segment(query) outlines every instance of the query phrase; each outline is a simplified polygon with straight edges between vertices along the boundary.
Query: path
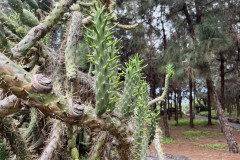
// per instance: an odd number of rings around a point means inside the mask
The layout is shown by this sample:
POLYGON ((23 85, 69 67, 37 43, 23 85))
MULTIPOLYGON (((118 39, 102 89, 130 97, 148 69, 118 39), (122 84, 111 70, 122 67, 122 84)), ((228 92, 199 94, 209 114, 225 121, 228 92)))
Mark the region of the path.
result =
MULTIPOLYGON (((240 124, 228 122, 229 126, 230 126, 236 129, 240 129, 240 124)), ((208 120, 208 117, 197 115, 195 115, 195 118, 199 119, 208 120)), ((212 119, 212 121, 217 121, 219 124, 219 121, 215 119, 212 119)))

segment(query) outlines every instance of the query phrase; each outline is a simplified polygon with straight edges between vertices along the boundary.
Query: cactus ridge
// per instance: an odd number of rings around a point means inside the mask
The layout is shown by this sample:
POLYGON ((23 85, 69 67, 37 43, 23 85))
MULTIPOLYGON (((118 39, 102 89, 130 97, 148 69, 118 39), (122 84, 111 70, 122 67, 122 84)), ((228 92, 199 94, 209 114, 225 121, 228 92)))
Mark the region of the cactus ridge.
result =
POLYGON ((130 117, 134 109, 137 104, 137 98, 138 96, 141 78, 141 72, 144 67, 141 67, 142 61, 139 60, 139 56, 137 54, 134 58, 129 60, 129 63, 125 63, 126 67, 127 68, 123 69, 125 77, 124 86, 124 88, 121 99, 120 106, 121 113, 126 117, 130 117))
POLYGON ((38 3, 34 0, 26 0, 26 1, 29 5, 30 7, 34 9, 38 9, 39 8, 38 3))
POLYGON ((91 29, 85 27, 87 31, 87 37, 92 43, 93 54, 89 56, 91 57, 91 61, 95 66, 96 72, 95 70, 96 84, 96 104, 95 108, 97 116, 100 116, 107 111, 111 111, 114 110, 116 101, 118 99, 116 95, 115 90, 119 77, 117 73, 117 67, 119 63, 117 54, 118 50, 115 45, 120 41, 113 41, 113 37, 114 31, 112 31, 115 27, 109 27, 109 23, 112 19, 111 14, 105 15, 106 6, 101 7, 99 1, 97 6, 94 2, 93 14, 89 13, 89 15, 94 15, 93 20, 88 21, 93 24, 91 29))
POLYGON ((23 11, 23 5, 21 0, 8 0, 8 3, 12 9, 18 13, 22 13, 23 11))
POLYGON ((23 12, 19 14, 19 18, 23 24, 24 24, 30 27, 34 27, 38 25, 39 23, 38 19, 29 11, 25 9, 23 9, 23 12))

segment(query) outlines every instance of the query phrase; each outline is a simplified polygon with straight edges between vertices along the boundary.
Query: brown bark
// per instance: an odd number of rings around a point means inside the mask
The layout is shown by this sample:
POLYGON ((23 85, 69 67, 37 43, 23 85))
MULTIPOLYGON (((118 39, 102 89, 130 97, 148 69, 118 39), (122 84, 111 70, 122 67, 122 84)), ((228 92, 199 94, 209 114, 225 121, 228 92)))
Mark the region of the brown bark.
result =
POLYGON ((170 111, 170 100, 169 96, 170 98, 170 93, 168 93, 167 98, 168 104, 168 108, 167 112, 168 116, 168 120, 171 120, 170 111))
POLYGON ((195 4, 196 14, 196 20, 197 24, 201 23, 201 20, 202 12, 200 8, 199 0, 195 0, 195 4))
POLYGON ((175 107, 175 120, 178 125, 178 111, 177 98, 177 92, 175 91, 174 101, 175 107))
MULTIPOLYGON (((211 118, 212 120, 211 111, 211 99, 209 90, 207 91, 208 99, 208 125, 212 125, 212 123, 211 118)), ((207 81, 206 82, 207 84, 207 81)))
POLYGON ((188 28, 190 35, 193 40, 196 40, 196 38, 194 30, 192 21, 189 13, 187 8, 187 4, 185 3, 184 2, 182 10, 186 18, 188 26, 188 28))
POLYGON ((228 121, 226 117, 225 113, 222 108, 217 96, 213 82, 211 78, 212 77, 207 77, 206 82, 207 80, 207 85, 210 95, 211 98, 214 104, 215 109, 219 119, 220 124, 223 129, 224 134, 227 141, 228 146, 229 148, 229 152, 232 153, 238 153, 239 151, 238 145, 236 140, 234 136, 231 128, 228 124, 228 121))
MULTIPOLYGON (((167 109, 166 104, 167 106, 167 101, 166 103, 167 98, 165 96, 165 101, 163 105, 164 109, 163 121, 164 129, 164 133, 166 137, 170 137, 170 134, 168 124, 167 109)), ((169 98, 168 94, 167 92, 168 100, 169 98)), ((169 99, 168 102, 169 104, 169 99)))
POLYGON ((180 90, 178 96, 179 110, 180 114, 180 118, 182 118, 182 108, 181 104, 182 102, 181 89, 180 90))
POLYGON ((236 100, 237 108, 237 116, 239 116, 240 115, 240 111, 239 98, 239 92, 236 96, 236 100))
MULTIPOLYGON (((221 105, 223 110, 225 111, 225 105, 224 90, 224 80, 225 82, 224 77, 225 77, 224 70, 224 60, 223 53, 221 53, 220 56, 221 56, 220 63, 220 70, 221 84, 221 105)), ((229 112, 229 109, 228 110, 229 112)))
POLYGON ((189 106, 190 120, 190 127, 193 128, 194 128, 194 125, 193 118, 194 120, 193 115, 192 98, 192 78, 190 74, 189 77, 189 95, 190 93, 189 98, 189 106))

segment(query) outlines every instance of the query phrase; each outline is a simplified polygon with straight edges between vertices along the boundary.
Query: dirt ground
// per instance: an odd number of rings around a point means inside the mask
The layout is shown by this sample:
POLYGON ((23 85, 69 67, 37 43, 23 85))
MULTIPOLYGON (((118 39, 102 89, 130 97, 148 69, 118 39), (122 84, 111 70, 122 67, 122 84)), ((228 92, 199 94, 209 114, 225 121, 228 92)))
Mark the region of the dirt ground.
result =
MULTIPOLYGON (((228 152, 228 148, 226 144, 226 141, 223 134, 221 134, 219 124, 214 124, 216 125, 208 126, 197 126, 196 125, 194 129, 192 129, 188 126, 170 126, 170 135, 174 142, 170 144, 162 144, 163 150, 164 153, 168 153, 174 155, 183 155, 189 158, 189 159, 198 160, 240 160, 240 154, 231 154, 228 152), (191 138, 188 137, 183 135, 183 132, 188 131, 190 130, 199 131, 209 131, 213 134, 207 135, 203 135, 191 138), (224 148, 213 148, 205 147, 207 146, 201 147, 206 144, 222 144, 224 148)), ((235 137, 236 137, 238 142, 240 143, 240 132, 235 129, 233 129, 235 137)), ((163 127, 161 126, 161 127, 163 131, 163 127)))

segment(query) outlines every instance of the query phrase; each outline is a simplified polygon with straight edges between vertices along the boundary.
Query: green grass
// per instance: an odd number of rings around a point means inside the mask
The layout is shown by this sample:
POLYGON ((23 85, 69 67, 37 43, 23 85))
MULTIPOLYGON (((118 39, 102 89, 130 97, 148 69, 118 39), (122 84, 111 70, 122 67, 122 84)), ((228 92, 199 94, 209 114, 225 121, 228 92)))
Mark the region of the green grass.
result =
POLYGON ((185 136, 186 139, 193 140, 199 140, 199 138, 206 138, 207 135, 209 138, 214 138, 212 137, 223 135, 223 133, 219 132, 215 132, 200 130, 202 131, 196 130, 188 130, 190 131, 185 131, 181 133, 185 136))
MULTIPOLYGON (((190 124, 190 120, 188 119, 182 119, 178 121, 178 125, 175 121, 169 121, 169 124, 173 126, 188 126, 190 124)), ((199 126, 197 125, 201 126, 205 126, 209 123, 208 122, 207 120, 194 119, 194 125, 199 126)), ((212 121, 212 124, 216 124, 218 122, 212 121)))
POLYGON ((197 146, 203 148, 205 147, 213 149, 222 149, 226 147, 228 145, 226 144, 202 144, 204 145, 194 144, 197 146))
POLYGON ((198 131, 190 130, 189 131, 185 131, 182 133, 185 137, 186 138, 192 140, 198 140, 200 138, 205 138, 206 135, 210 135, 212 133, 209 131, 202 131, 196 130, 198 131))
POLYGON ((174 140, 171 138, 166 137, 162 137, 161 142, 161 144, 170 144, 174 143, 174 140))

